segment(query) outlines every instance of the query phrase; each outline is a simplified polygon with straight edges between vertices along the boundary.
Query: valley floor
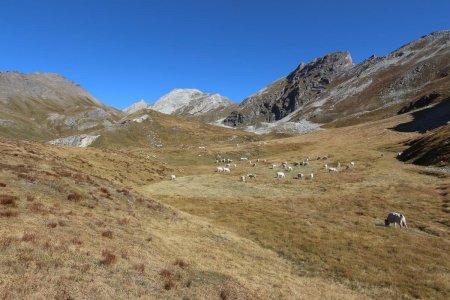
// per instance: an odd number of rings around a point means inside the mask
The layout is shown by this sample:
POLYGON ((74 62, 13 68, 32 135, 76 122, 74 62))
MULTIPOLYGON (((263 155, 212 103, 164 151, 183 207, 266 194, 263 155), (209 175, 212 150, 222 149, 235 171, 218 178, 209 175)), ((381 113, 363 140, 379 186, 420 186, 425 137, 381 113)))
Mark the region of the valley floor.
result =
POLYGON ((396 159, 397 152, 402 150, 401 142, 417 135, 400 133, 388 129, 397 124, 401 117, 383 121, 344 128, 321 131, 298 137, 226 147, 210 147, 207 152, 196 160, 202 160, 204 164, 181 168, 190 170, 179 176, 176 181, 162 181, 140 188, 141 192, 188 213, 199 216, 219 227, 251 240, 266 249, 270 249, 291 264, 299 277, 324 278, 343 284, 364 295, 376 298, 387 296, 398 298, 446 298, 450 291, 450 237, 449 207, 450 179, 448 170, 439 170, 402 163, 396 159), (384 227, 384 219, 390 211, 399 211, 405 215, 409 226, 408 230, 384 227), (216 155, 233 158, 237 165, 229 174, 217 174, 215 159, 216 155), (281 161, 301 161, 308 156, 313 158, 309 165, 294 167, 292 174, 281 169, 281 161), (343 166, 336 174, 325 171, 324 164, 335 167, 339 161, 343 166), (256 173, 258 178, 240 182, 240 176, 250 173, 256 173), (298 172, 315 175, 314 180, 296 178, 298 172), (248 156, 257 167, 252 167, 248 161, 238 161, 241 156, 248 156), (277 171, 285 171, 286 179, 274 178, 277 171), (328 160, 315 160, 318 155, 329 155, 328 160), (352 160, 356 166, 347 170, 344 166, 352 160), (275 170, 271 169, 272 162, 278 166, 275 170))
POLYGON ((69 299, 149 298, 154 299, 278 299, 427 298, 446 299, 450 292, 450 235, 449 210, 450 178, 448 172, 403 163, 395 159, 403 141, 416 137, 414 133, 399 133, 388 129, 407 119, 406 115, 383 121, 343 128, 323 130, 299 137, 250 142, 206 145, 206 150, 196 147, 180 150, 175 147, 151 151, 141 148, 123 150, 79 149, 0 139, 0 275, 0 298, 69 299), (307 167, 297 167, 283 179, 276 179, 271 163, 302 161, 307 155, 313 158, 307 167), (399 211, 406 216, 409 229, 386 228, 382 222, 390 211, 399 211), (234 159, 231 174, 217 174, 215 160, 218 155, 234 159), (334 173, 325 172, 323 164, 335 167, 338 161, 344 166, 352 160, 356 166, 334 173), (297 172, 314 173, 314 180, 295 179, 297 172), (239 177, 251 172, 257 174, 257 179, 240 182, 239 177), (237 160, 244 155, 257 164, 254 168, 247 162, 237 160), (318 156, 328 155, 328 160, 314 160, 318 156), (178 176, 174 182, 169 180, 171 174, 178 176))

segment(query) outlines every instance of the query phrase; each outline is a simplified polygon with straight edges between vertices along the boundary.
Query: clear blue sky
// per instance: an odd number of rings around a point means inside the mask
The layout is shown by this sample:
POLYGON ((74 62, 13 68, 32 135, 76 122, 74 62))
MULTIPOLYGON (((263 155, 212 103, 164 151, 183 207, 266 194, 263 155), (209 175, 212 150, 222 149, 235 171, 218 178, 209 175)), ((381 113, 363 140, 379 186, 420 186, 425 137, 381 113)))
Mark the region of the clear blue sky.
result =
POLYGON ((409 42, 433 31, 450 29, 450 0, 347 1, 223 0, 60 0, 0 0, 0 70, 14 70, 24 72, 44 71, 58 73, 80 84, 102 101, 117 108, 123 108, 142 98, 151 103, 174 88, 197 88, 205 92, 219 93, 239 102, 277 78, 285 76, 299 64, 336 50, 349 50, 356 63, 373 54, 383 55, 409 42))

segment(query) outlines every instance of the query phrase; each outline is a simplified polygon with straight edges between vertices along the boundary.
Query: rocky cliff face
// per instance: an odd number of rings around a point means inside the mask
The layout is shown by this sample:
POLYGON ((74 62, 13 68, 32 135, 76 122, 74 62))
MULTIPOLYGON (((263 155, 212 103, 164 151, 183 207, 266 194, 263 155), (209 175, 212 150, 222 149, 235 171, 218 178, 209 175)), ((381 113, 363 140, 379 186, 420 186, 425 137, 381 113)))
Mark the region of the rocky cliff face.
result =
POLYGON ((257 125, 262 122, 301 122, 306 121, 318 124, 328 123, 340 126, 372 119, 377 119, 393 115, 407 103, 416 101, 425 95, 438 94, 440 99, 445 99, 450 93, 450 31, 443 31, 430 34, 402 47, 383 57, 372 56, 355 66, 348 52, 335 52, 314 60, 307 64, 301 64, 288 76, 278 80, 243 101, 235 111, 224 120, 225 125, 257 125))

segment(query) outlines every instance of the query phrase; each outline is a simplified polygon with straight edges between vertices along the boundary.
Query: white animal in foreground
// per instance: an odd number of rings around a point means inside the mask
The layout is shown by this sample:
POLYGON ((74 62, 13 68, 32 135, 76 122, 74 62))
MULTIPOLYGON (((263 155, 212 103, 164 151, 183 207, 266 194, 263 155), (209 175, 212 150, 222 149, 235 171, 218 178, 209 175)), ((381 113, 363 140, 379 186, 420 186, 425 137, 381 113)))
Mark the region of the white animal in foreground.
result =
POLYGON ((282 172, 277 172, 277 178, 285 178, 285 174, 282 172))
POLYGON ((405 216, 397 212, 392 212, 388 214, 388 215, 384 222, 385 222, 385 226, 389 226, 392 223, 394 223, 395 228, 397 224, 399 224, 401 229, 402 226, 408 228, 406 224, 406 220, 405 216))
POLYGON ((225 167, 224 169, 223 167, 223 172, 226 173, 230 173, 231 172, 230 169, 225 167))
POLYGON ((245 182, 245 176, 240 176, 240 180, 241 182, 245 182))
POLYGON ((175 175, 171 175, 171 180, 173 180, 171 181, 176 180, 176 176, 175 175))
POLYGON ((302 173, 298 173, 297 177, 300 179, 303 179, 304 178, 304 174, 302 173))
POLYGON ((223 172, 224 170, 224 168, 222 167, 217 167, 216 170, 218 172, 223 172))

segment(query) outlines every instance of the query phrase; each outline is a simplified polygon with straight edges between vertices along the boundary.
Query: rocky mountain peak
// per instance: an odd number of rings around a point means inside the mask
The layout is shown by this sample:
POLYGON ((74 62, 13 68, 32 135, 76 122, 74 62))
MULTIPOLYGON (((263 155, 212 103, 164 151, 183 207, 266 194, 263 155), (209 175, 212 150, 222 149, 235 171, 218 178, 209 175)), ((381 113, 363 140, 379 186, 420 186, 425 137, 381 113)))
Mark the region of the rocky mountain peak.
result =
POLYGON ((139 100, 141 101, 135 103, 128 107, 122 110, 122 111, 128 115, 132 114, 139 111, 140 110, 147 108, 150 105, 143 99, 139 100))
POLYGON ((151 106, 152 109, 166 114, 171 114, 187 116, 198 115, 203 114, 220 107, 227 107, 233 103, 227 98, 218 94, 212 94, 204 93, 196 89, 175 89, 163 96, 151 106))

